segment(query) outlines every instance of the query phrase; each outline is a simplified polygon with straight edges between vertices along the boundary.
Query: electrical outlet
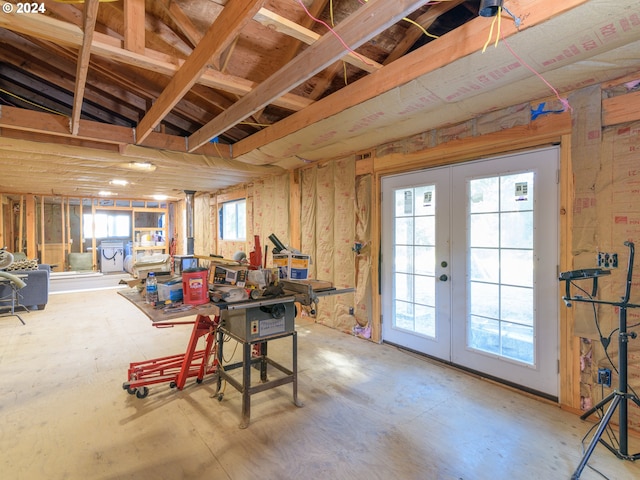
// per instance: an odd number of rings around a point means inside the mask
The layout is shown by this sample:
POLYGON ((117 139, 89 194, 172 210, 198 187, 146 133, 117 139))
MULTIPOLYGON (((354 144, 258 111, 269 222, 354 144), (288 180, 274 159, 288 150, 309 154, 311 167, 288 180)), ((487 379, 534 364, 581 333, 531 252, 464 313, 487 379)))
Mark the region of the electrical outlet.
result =
POLYGON ((349 315, 354 315, 354 307, 349 307, 349 315))
POLYGON ((605 386, 610 388, 611 386, 611 370, 606 368, 599 368, 598 370, 598 374, 597 383, 605 386))
POLYGON ((597 266, 603 268, 618 268, 618 257, 617 253, 598 252, 597 266))

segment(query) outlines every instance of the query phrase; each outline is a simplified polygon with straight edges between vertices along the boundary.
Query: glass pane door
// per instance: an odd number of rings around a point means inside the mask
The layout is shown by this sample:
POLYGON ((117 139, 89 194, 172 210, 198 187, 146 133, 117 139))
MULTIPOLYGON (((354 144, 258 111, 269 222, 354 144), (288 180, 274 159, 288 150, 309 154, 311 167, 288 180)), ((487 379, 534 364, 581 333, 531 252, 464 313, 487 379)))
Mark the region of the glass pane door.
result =
POLYGON ((383 207, 386 213, 384 217, 385 256, 391 260, 384 263, 383 287, 388 290, 390 300, 383 312, 383 327, 385 340, 442 358, 448 358, 450 354, 449 298, 447 281, 442 279, 448 278, 448 237, 449 173, 448 168, 413 174, 410 179, 413 184, 407 186, 404 176, 383 179, 383 207))
POLYGON ((556 396, 558 389, 558 312, 556 267, 558 263, 558 190, 557 183, 558 149, 554 147, 496 158, 383 178, 382 183, 382 332, 384 340, 550 396, 556 396))
POLYGON ((498 355, 532 365, 534 361, 534 353, 533 228, 533 217, 534 175, 532 171, 518 174, 482 178, 469 181, 469 265, 468 288, 470 293, 469 312, 469 347, 481 351, 498 355))

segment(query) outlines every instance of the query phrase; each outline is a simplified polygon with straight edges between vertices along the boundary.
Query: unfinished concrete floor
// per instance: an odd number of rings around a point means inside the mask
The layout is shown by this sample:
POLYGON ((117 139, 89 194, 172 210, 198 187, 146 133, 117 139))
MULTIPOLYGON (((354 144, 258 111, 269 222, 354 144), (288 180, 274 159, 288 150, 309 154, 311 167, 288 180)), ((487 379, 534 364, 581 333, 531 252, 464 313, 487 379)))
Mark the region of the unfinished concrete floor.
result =
MULTIPOLYGON (((170 389, 167 385, 153 386, 148 397, 140 400, 121 389, 130 362, 184 352, 190 332, 189 325, 157 330, 139 310, 111 290, 52 295, 45 310, 24 314, 25 327, 14 317, 0 317, 0 478, 9 480, 104 479, 236 479, 432 479, 436 480, 569 479, 581 458, 581 439, 591 425, 553 405, 539 401, 386 345, 378 345, 308 322, 299 322, 299 397, 305 407, 293 406, 291 384, 254 395, 250 427, 239 430, 241 396, 229 385, 221 402, 211 397, 216 383, 207 378, 200 386, 189 380, 183 392, 170 389)), ((599 444, 589 462, 610 479, 640 479, 640 464, 619 460, 599 444)), ((269 342, 269 355, 286 365, 291 358, 290 338, 269 342)), ((581 479, 603 478, 587 466, 581 479)), ((640 450, 640 441, 631 439, 631 454, 640 450)), ((225 357, 233 351, 232 341, 225 346, 225 357)))

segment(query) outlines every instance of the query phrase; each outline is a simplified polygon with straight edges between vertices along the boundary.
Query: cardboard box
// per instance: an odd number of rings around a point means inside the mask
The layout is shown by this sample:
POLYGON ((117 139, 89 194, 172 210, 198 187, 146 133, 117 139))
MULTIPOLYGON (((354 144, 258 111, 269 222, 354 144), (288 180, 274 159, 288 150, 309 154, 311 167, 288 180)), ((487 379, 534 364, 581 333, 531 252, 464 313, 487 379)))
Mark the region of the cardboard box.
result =
POLYGON ((215 264, 217 265, 211 267, 209 283, 218 284, 235 285, 239 287, 243 287, 246 285, 247 277, 247 266, 223 265, 215 264))
POLYGON ((287 253, 281 253, 279 254, 273 254, 273 265, 278 268, 279 274, 279 278, 283 279, 298 280, 306 280, 308 277, 310 259, 310 255, 287 253))

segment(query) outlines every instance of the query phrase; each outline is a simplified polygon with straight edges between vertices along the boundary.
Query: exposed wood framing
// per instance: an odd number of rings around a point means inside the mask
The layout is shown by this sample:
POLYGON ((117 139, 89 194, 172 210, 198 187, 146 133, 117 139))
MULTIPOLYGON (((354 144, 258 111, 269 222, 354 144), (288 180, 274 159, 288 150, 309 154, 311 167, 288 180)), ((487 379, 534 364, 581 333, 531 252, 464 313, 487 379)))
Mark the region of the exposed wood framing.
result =
POLYGON ((41 256, 39 260, 41 264, 47 264, 46 252, 45 231, 45 197, 41 195, 40 200, 40 240, 39 245, 40 243, 41 256))
MULTIPOLYGON (((95 31, 91 51, 92 55, 105 57, 120 63, 144 69, 172 77, 181 67, 184 61, 151 49, 145 49, 145 54, 140 54, 123 49, 123 42, 113 37, 95 31)), ((78 48, 82 45, 83 35, 82 30, 70 24, 42 15, 20 15, 14 13, 0 15, 0 27, 13 31, 49 41, 55 44, 78 48)), ((240 95, 245 95, 255 88, 256 83, 231 75, 222 73, 209 68, 198 78, 197 83, 230 93, 240 95)), ((292 94, 287 94, 275 100, 273 104, 292 111, 300 110, 311 104, 311 100, 292 94)), ((7 3, 0 0, 0 5, 7 3)))
MULTIPOLYGON (((253 19, 258 22, 279 32, 287 35, 309 45, 320 39, 320 35, 304 27, 262 7, 253 19)), ((350 52, 341 58, 346 62, 368 72, 372 72, 382 68, 381 64, 359 54, 350 52)))
MULTIPOLYGON (((404 38, 396 47, 384 61, 384 66, 389 64, 405 55, 420 37, 424 34, 422 30, 413 24, 408 30, 404 38)), ((461 4, 465 0, 449 0, 432 6, 426 13, 417 18, 415 22, 428 31, 428 29, 435 20, 441 15, 461 4)))
POLYGON ((137 131, 137 143, 142 143, 147 137, 151 131, 183 97, 197 81, 207 67, 207 62, 213 57, 220 54, 233 42, 237 35, 259 9, 265 0, 238 0, 230 2, 212 24, 207 32, 186 61, 172 78, 169 84, 146 115, 139 123, 137 131))
POLYGON ((191 135, 189 139, 190 149, 194 149, 227 130, 231 126, 243 120, 328 66, 344 55, 343 43, 354 49, 395 23, 407 14, 425 4, 429 0, 397 0, 390 5, 382 0, 372 0, 360 8, 335 28, 336 35, 329 32, 290 62, 223 113, 191 135), (342 43, 337 37, 341 37, 342 43))
POLYGON ((82 111, 82 107, 89 65, 93 35, 96 22, 99 0, 87 0, 83 16, 83 29, 84 33, 83 40, 78 59, 76 71, 76 80, 74 92, 71 125, 71 131, 72 135, 77 135, 79 128, 79 122, 82 111))
POLYGON ((124 48, 130 51, 140 54, 144 54, 145 48, 145 0, 124 0, 124 48))
MULTIPOLYGON (((580 409, 580 362, 575 360, 580 358, 580 339, 574 335, 574 309, 568 308, 561 308, 559 313, 560 329, 560 356, 559 360, 560 380, 560 388, 559 403, 566 408, 577 411, 580 409)), ((562 135, 560 157, 560 271, 568 271, 573 270, 572 239, 574 187, 573 182, 573 168, 571 160, 571 134, 562 135)), ((559 290, 558 299, 563 294, 559 290)), ((564 286, 559 283, 558 290, 564 286)))
POLYGON ((289 218, 294 220, 289 222, 289 226, 290 230, 289 235, 292 248, 300 250, 302 238, 301 229, 301 195, 300 172, 301 171, 295 170, 289 172, 289 218))
POLYGON ((26 248, 26 254, 28 258, 33 259, 37 257, 36 232, 35 224, 36 214, 35 199, 34 195, 26 195, 25 200, 26 211, 24 217, 26 224, 26 239, 27 243, 26 248))
POLYGON ((634 92, 605 99, 602 102, 602 123, 603 127, 640 120, 640 91, 634 92))

